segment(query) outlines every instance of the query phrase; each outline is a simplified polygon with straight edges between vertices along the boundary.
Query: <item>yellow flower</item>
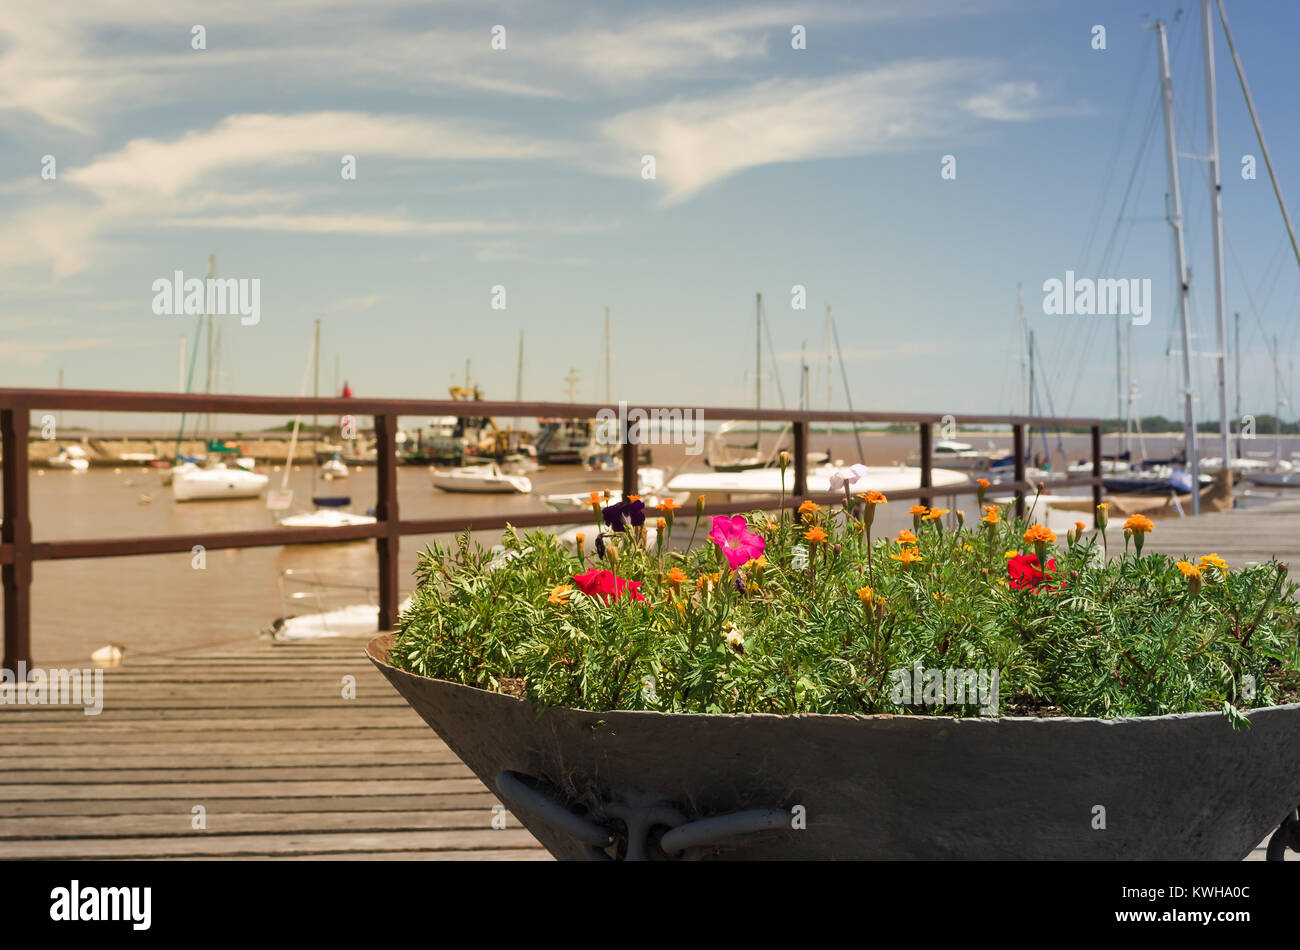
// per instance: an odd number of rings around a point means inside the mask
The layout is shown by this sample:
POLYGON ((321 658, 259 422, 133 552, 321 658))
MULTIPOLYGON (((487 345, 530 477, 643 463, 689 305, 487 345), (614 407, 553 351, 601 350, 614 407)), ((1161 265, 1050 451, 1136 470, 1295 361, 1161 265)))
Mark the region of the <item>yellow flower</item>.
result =
POLYGON ((918 543, 916 537, 912 531, 904 529, 899 532, 896 541, 900 546, 907 545, 914 545, 918 543))
POLYGON ((874 598, 874 590, 870 587, 862 587, 855 592, 863 605, 870 605, 874 598))
POLYGON ((1201 568, 1197 567, 1186 561, 1177 561, 1176 566, 1183 575, 1189 578, 1201 576, 1201 568))
POLYGON ((741 653, 744 653, 744 638, 742 633, 734 624, 727 622, 724 626, 725 638, 728 645, 734 650, 741 653))
POLYGON ((915 548, 903 547, 898 555, 890 555, 891 559, 899 561, 905 566, 915 562, 919 562, 925 560, 917 552, 915 548))
POLYGON ((1026 531, 1023 538, 1024 542, 1029 544, 1050 543, 1054 543, 1057 539, 1056 535, 1045 526, 1041 524, 1036 524, 1026 531))
POLYGON ((1216 568, 1224 574, 1228 573, 1228 565, 1216 552, 1202 556, 1199 560, 1199 565, 1203 570, 1212 567, 1216 568))
POLYGON ((1004 559, 1009 560, 1015 557, 1019 557, 1019 551, 1014 549, 1004 552, 1004 559))
POLYGON ((990 525, 998 524, 1001 520, 998 507, 994 505, 986 505, 982 507, 986 514, 980 520, 990 525))
POLYGON ((554 605, 558 605, 566 603, 567 599, 573 592, 573 588, 568 585, 559 585, 551 589, 548 602, 554 605))
POLYGON ((697 579, 694 586, 696 590, 703 589, 712 590, 719 581, 721 577, 721 572, 716 572, 712 573, 702 573, 697 579))
POLYGON ((936 508, 932 508, 923 516, 923 520, 934 521, 941 519, 943 515, 949 513, 949 509, 936 508))

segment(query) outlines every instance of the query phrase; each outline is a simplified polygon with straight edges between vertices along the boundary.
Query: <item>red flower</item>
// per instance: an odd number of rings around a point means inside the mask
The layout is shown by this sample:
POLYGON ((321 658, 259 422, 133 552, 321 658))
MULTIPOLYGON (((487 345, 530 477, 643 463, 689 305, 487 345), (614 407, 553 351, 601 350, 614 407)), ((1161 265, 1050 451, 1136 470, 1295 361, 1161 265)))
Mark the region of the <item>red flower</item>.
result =
MULTIPOLYGON (((1055 587, 1044 583, 1045 578, 1036 554, 1015 556, 1006 561, 1011 588, 1017 590, 1030 590, 1039 593, 1040 589, 1057 590, 1065 587, 1065 580, 1055 587)), ((1055 569, 1055 559, 1048 559, 1046 580, 1052 579, 1055 569)))
POLYGON ((635 601, 644 601, 645 597, 638 592, 642 582, 631 582, 624 578, 618 577, 608 570, 597 569, 593 567, 584 574, 573 576, 574 582, 583 593, 593 597, 600 596, 608 603, 613 600, 620 599, 625 592, 635 601))

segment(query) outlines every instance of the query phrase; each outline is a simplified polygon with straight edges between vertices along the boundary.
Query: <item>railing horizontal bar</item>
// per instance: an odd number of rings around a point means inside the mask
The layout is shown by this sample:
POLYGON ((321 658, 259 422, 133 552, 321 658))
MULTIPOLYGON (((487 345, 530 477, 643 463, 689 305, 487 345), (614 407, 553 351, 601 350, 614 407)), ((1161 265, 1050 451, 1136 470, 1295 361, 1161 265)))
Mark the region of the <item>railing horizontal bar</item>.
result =
MULTIPOLYGON (((325 528, 281 528, 270 530, 108 539, 86 539, 33 542, 31 550, 35 561, 191 552, 195 546, 215 550, 231 548, 333 543, 380 537, 386 533, 383 521, 375 524, 325 528)), ((401 535, 454 534, 468 529, 478 531, 503 529, 508 525, 523 528, 576 525, 595 520, 587 508, 554 512, 530 512, 492 516, 402 520, 397 523, 401 535)), ((781 507, 780 498, 774 496, 705 505, 703 516, 736 514, 756 510, 773 510, 781 507)), ((889 499, 901 501, 919 499, 925 493, 938 497, 976 494, 977 486, 973 483, 926 489, 919 488, 890 491, 889 499)), ((813 493, 804 497, 819 504, 836 505, 843 499, 842 493, 813 493)), ((999 483, 989 488, 999 494, 1018 490, 1033 491, 1035 486, 1028 483, 999 483)), ((1083 477, 1053 482, 1052 487, 1081 486, 1099 483, 1100 479, 1083 477)), ((678 509, 677 523, 691 523, 696 515, 693 505, 678 509)), ((12 563, 12 545, 0 544, 0 563, 12 563)), ((793 509, 800 501, 787 495, 784 507, 793 509)), ((646 514, 652 519, 661 515, 660 509, 647 507, 646 514)))
MULTIPOLYGON (((0 388, 0 408, 178 413, 195 411, 228 414, 283 414, 441 416, 472 416, 593 418, 601 408, 618 411, 617 404, 576 404, 572 403, 353 398, 320 398, 300 397, 0 388)), ((1098 418, 975 414, 768 410, 740 407, 660 406, 630 402, 629 408, 702 413, 705 420, 731 420, 777 422, 867 422, 913 424, 941 424, 954 419, 959 424, 1086 426, 1102 424, 1098 418)))

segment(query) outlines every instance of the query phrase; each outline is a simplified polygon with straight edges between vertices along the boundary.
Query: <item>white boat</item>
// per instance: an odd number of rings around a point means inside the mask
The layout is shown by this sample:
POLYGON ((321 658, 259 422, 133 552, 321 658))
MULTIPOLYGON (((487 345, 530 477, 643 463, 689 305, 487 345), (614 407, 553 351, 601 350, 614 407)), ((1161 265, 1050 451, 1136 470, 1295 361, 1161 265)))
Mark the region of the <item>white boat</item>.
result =
MULTIPOLYGON (((933 444, 931 456, 933 465, 953 470, 974 471, 987 471, 999 463, 1004 463, 1010 457, 1009 453, 998 450, 991 440, 986 451, 977 450, 970 444, 953 440, 938 440, 933 444)), ((906 460, 908 465, 919 466, 919 456, 913 455, 906 460)))
POLYGON ((532 490, 531 480, 524 476, 504 474, 495 462, 479 465, 461 466, 450 469, 430 469, 431 481, 434 487, 449 492, 488 493, 512 493, 529 494, 532 490))
POLYGON ((377 519, 373 516, 357 514, 334 508, 319 508, 309 513, 304 513, 287 516, 277 521, 278 526, 288 528, 311 527, 318 528, 376 524, 377 519))
POLYGON ((1244 476, 1245 480, 1262 487, 1300 487, 1300 471, 1276 470, 1278 471, 1255 471, 1249 472, 1244 476))
POLYGON ((327 480, 331 480, 347 478, 349 473, 346 463, 342 461, 341 457, 336 453, 332 458, 321 466, 321 477, 327 480))
MULTIPOLYGON (((761 468, 737 472, 699 472, 683 473, 672 478, 665 487, 669 493, 686 492, 693 494, 728 495, 780 495, 783 489, 782 472, 779 468, 761 468)), ((854 492, 873 490, 885 492, 919 488, 921 470, 916 467, 894 466, 868 466, 866 474, 850 488, 854 492)), ((839 467, 825 464, 809 471, 806 476, 806 485, 808 493, 827 493, 831 491, 830 477, 839 467)), ((932 469, 931 485, 935 488, 970 484, 967 473, 940 468, 932 469)), ((794 486, 794 471, 788 466, 784 474, 784 494, 790 494, 794 486)))
POLYGON ((220 462, 205 468, 179 466, 173 473, 172 488, 174 499, 179 501, 235 499, 256 498, 264 491, 268 483, 268 476, 247 471, 240 467, 230 467, 220 462))
POLYGON ((47 462, 49 468, 55 469, 79 471, 86 471, 89 467, 89 461, 85 451, 77 445, 60 446, 60 451, 47 462))
MULTIPOLYGON (((553 492, 540 498, 543 504, 554 511, 589 509, 591 492, 595 490, 602 497, 602 505, 616 503, 622 500, 622 491, 611 486, 607 488, 602 487, 588 488, 576 491, 553 492), (603 493, 606 489, 611 494, 608 501, 603 500, 603 493)), ((666 472, 661 468, 647 467, 638 469, 638 495, 648 507, 656 507, 663 498, 671 494, 675 501, 683 505, 690 496, 685 492, 670 493, 661 491, 666 472)))
MULTIPOLYGON (((354 637, 373 637, 378 631, 378 606, 373 604, 353 604, 334 609, 288 617, 277 618, 268 631, 272 639, 278 642, 311 641, 326 639, 354 637)), ((399 604, 399 612, 403 612, 411 606, 409 596, 399 604)))

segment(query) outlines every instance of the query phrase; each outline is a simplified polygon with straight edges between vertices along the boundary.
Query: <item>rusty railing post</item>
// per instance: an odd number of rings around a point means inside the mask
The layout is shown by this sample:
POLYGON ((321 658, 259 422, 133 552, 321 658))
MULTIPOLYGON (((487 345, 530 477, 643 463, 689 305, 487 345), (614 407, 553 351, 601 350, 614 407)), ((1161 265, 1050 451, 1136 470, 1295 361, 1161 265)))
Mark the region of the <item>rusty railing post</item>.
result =
POLYGON ((1093 425, 1091 429, 1092 465, 1092 476, 1097 480, 1092 487, 1094 528, 1098 527, 1097 521, 1098 515, 1098 507, 1102 500, 1102 485, 1100 481, 1102 474, 1102 430, 1100 425, 1093 425))
POLYGON ((3 454, 3 523, 0 527, 0 541, 12 548, 12 561, 0 567, 0 576, 4 597, 4 667, 17 673, 19 662, 29 669, 32 662, 30 637, 32 568, 31 549, 32 536, 28 493, 29 473, 28 442, 30 409, 20 401, 13 407, 0 410, 0 450, 3 454))
MULTIPOLYGON (((792 424, 794 443, 794 484, 791 494, 793 499, 802 500, 807 493, 807 438, 808 424, 800 419, 792 424)), ((759 425, 761 434, 761 421, 759 425)))
MULTIPOLYGON (((932 423, 921 423, 919 428, 920 478, 920 489, 930 489, 933 483, 932 466, 932 423)), ((921 506, 930 507, 933 499, 928 495, 924 495, 919 499, 921 506)))
POLYGON ((1021 423, 1014 423, 1013 428, 1014 478, 1017 485, 1015 493, 1015 514, 1018 519, 1023 519, 1025 512, 1025 494, 1023 486, 1026 477, 1025 454, 1025 425, 1021 423))
POLYGON ((376 540, 378 561, 379 608, 378 629, 383 632, 395 629, 398 614, 399 596, 398 576, 400 553, 400 532, 396 477, 396 435, 399 420, 394 413, 374 416, 377 458, 377 501, 375 511, 376 517, 385 530, 376 540))
POLYGON ((639 463, 640 421, 629 426, 624 434, 625 438, 622 447, 622 497, 625 501, 629 496, 638 494, 639 483, 638 472, 639 463))

